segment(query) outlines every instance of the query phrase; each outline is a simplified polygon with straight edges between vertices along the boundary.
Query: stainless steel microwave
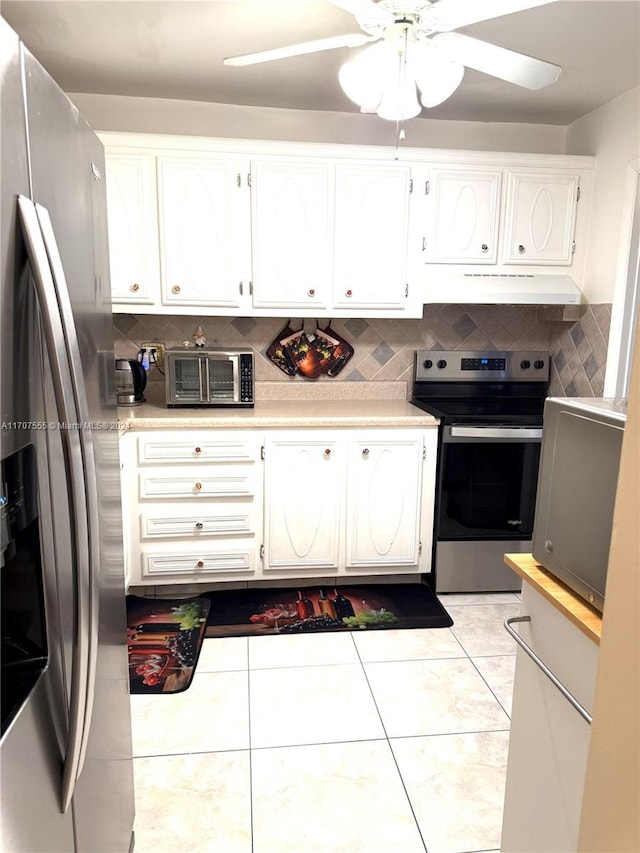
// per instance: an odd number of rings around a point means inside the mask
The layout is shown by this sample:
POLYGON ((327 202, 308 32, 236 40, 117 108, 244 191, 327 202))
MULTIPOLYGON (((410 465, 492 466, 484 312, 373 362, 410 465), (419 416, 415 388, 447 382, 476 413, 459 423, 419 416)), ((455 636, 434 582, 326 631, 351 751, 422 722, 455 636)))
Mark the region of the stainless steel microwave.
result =
POLYGON ((254 407, 254 355, 252 351, 215 348, 182 348, 165 350, 165 376, 166 402, 168 407, 214 407, 223 406, 254 407))
POLYGON ((543 433, 532 544, 533 557, 551 573, 599 610, 603 611, 611 534, 623 435, 626 421, 626 401, 598 398, 549 398, 545 401, 543 433))

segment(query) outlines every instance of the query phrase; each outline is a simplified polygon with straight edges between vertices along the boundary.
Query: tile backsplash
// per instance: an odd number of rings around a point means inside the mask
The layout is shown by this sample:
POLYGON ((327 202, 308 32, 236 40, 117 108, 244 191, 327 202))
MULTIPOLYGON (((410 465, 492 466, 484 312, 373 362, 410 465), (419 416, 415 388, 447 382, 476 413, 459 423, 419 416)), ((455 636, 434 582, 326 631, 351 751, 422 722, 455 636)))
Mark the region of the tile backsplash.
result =
MULTIPOLYGON (((339 375, 332 379, 322 375, 316 382, 368 381, 372 380, 405 381, 409 389, 412 381, 413 354, 416 349, 467 349, 548 350, 552 356, 550 394, 562 396, 602 396, 611 310, 610 304, 568 307, 451 304, 447 305, 426 305, 422 319, 361 319, 331 320, 331 327, 354 346, 354 355, 339 375)), ((287 323, 286 319, 115 314, 114 319, 115 353, 120 358, 135 358, 142 341, 159 340, 169 347, 191 341, 195 329, 200 324, 210 346, 249 347, 256 353, 256 381, 307 382, 301 377, 289 378, 266 357, 265 351, 287 323)), ((160 391, 161 375, 151 369, 149 379, 160 391)), ((313 332, 317 321, 304 320, 304 328, 313 332)), ((294 330, 302 328, 303 320, 289 322, 294 330)), ((327 329, 328 321, 319 321, 320 328, 327 329)))

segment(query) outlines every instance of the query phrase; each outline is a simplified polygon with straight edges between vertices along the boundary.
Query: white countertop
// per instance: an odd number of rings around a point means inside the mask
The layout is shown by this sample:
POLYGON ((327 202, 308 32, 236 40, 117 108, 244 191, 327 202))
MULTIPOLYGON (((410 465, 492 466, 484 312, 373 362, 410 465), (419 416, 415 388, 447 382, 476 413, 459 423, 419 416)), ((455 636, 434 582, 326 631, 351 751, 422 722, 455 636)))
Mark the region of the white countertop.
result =
POLYGON ((312 400, 294 399, 257 401, 253 409, 229 408, 168 408, 164 405, 148 403, 134 407, 118 407, 118 417, 123 431, 150 429, 220 428, 251 428, 330 427, 417 427, 434 426, 440 423, 437 419, 404 400, 392 399, 373 400, 369 399, 312 400))

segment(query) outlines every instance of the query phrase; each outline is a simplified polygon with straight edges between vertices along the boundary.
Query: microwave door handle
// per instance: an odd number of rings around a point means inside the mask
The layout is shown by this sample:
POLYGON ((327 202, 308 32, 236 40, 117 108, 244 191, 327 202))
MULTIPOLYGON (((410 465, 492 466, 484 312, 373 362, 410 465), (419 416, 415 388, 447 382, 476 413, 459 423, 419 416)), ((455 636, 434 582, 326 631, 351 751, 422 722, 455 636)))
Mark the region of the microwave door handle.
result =
MULTIPOLYGON (((69 730, 62 781, 62 811, 68 809, 83 765, 92 709, 95 678, 95 658, 97 651, 94 568, 97 564, 95 527, 90 520, 91 497, 97 497, 95 479, 91 488, 89 475, 95 472, 91 437, 87 430, 63 428, 61 439, 69 476, 75 586, 76 590, 75 616, 77 633, 72 662, 69 730)), ((44 335, 51 368, 55 400, 60 420, 64 423, 79 424, 87 420, 87 411, 83 377, 78 382, 77 367, 79 359, 73 362, 73 353, 77 351, 77 338, 63 272, 48 212, 24 196, 18 198, 19 214, 41 313, 44 335)))
POLYGON ((209 358, 203 357, 198 359, 199 363, 200 381, 200 402, 209 402, 210 398, 210 377, 209 358))
POLYGON ((240 356, 235 354, 232 361, 233 367, 233 401, 240 401, 240 373, 239 368, 240 356))

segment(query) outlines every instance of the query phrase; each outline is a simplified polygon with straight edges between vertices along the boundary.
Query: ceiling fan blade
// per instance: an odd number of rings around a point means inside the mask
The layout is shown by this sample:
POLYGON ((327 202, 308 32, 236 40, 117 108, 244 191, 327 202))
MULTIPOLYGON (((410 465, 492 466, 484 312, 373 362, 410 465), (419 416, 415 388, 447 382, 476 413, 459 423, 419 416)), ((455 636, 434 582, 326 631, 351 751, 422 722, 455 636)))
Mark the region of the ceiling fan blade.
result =
POLYGON ((391 12, 382 8, 372 0, 327 0, 332 4, 349 12, 357 18, 369 20, 380 20, 384 22, 391 22, 394 17, 391 12))
POLYGON ((376 40, 376 38, 362 33, 358 33, 326 38, 263 51, 255 53, 225 58, 222 63, 229 66, 245 66, 295 56, 343 47, 357 47, 376 40))
POLYGON ((554 2, 558 0, 481 0, 439 0, 421 14, 421 20, 428 27, 438 32, 446 32, 475 23, 543 5, 554 2))
POLYGON ((476 39, 457 33, 443 33, 432 37, 432 43, 451 60, 465 66, 529 89, 538 89, 551 84, 557 80, 562 70, 559 66, 476 39))

